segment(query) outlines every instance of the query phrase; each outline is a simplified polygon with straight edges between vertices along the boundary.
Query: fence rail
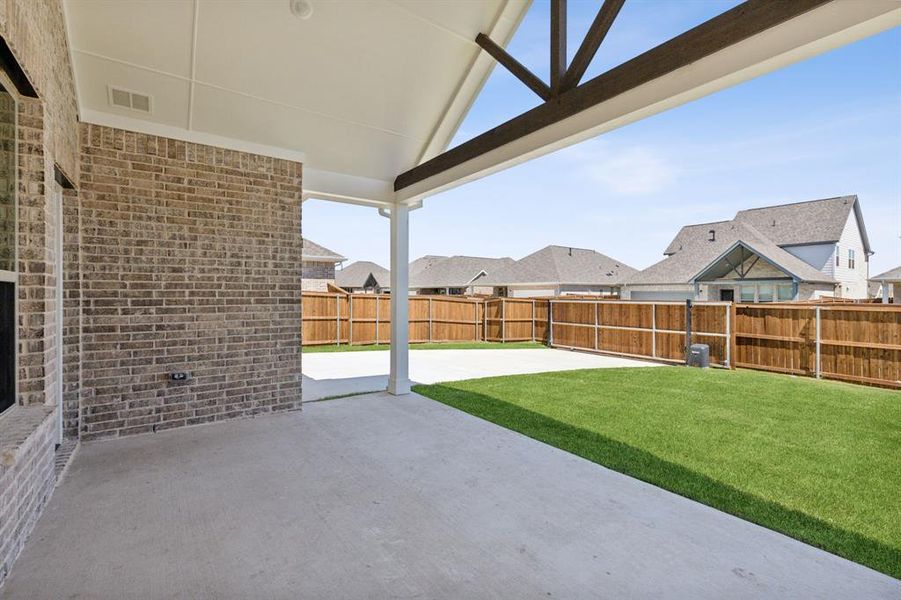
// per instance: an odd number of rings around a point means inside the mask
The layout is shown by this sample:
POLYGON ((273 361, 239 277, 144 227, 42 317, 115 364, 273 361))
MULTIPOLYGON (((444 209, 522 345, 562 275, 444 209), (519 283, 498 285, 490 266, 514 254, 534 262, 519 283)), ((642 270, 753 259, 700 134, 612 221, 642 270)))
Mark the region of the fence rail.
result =
POLYGON ((585 350, 625 356, 684 363, 686 351, 686 341, 706 343, 710 346, 711 365, 730 367, 732 350, 730 342, 731 303, 693 303, 690 308, 690 319, 686 304, 675 302, 643 302, 599 300, 551 300, 549 346, 585 350))
MULTIPOLYGON (((546 337, 548 300, 430 296, 410 296, 409 301, 409 335, 411 343, 461 341, 543 341, 546 337)), ((303 345, 347 344, 352 345, 387 343, 390 338, 390 295, 303 292, 303 297, 303 345)))
POLYGON ((820 305, 798 304, 736 305, 735 332, 736 366, 798 375, 901 388, 901 306, 892 305, 828 303, 820 305))
MULTIPOLYGON (((689 314, 684 303, 561 298, 543 299, 450 297, 446 296, 411 296, 409 300, 409 333, 411 342, 488 341, 500 342, 537 341, 556 347, 673 362, 684 362, 686 341, 709 344, 711 364, 727 368, 740 367, 806 376, 828 378, 901 389, 901 305, 827 303, 741 304, 710 302, 692 304, 689 314)), ((341 344, 357 345, 387 343, 390 339, 390 295, 303 292, 303 345, 341 344)))

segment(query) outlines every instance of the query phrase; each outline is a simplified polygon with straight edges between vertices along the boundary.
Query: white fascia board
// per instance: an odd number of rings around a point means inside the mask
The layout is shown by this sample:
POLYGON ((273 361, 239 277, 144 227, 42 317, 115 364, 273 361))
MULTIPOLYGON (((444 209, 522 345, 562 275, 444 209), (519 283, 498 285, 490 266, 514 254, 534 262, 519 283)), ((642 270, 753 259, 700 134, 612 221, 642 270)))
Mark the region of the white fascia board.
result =
POLYGON ((305 154, 301 152, 203 132, 165 124, 89 109, 82 109, 80 117, 83 122, 126 130, 151 135, 165 137, 182 141, 217 147, 301 163, 305 163, 305 154))
POLYGON ((398 202, 424 198, 588 139, 788 65, 875 34, 901 24, 901 4, 896 0, 835 0, 672 72, 542 129, 398 191, 398 202))
POLYGON ((305 166, 303 170, 303 199, 319 199, 379 208, 389 207, 394 204, 395 196, 392 182, 316 169, 305 166))

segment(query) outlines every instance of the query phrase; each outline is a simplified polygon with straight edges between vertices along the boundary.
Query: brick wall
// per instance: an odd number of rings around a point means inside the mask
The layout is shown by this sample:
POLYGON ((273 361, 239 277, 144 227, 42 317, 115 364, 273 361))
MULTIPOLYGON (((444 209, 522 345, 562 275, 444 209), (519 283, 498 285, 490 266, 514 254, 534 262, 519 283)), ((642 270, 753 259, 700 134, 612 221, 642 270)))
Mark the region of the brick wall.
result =
POLYGON ((0 0, 0 33, 40 97, 47 120, 46 136, 43 142, 49 160, 58 164, 72 182, 78 179, 78 138, 76 97, 61 2, 57 0, 0 0))
POLYGON ((328 290, 328 284, 335 284, 335 264, 326 262, 314 261, 302 261, 302 287, 303 291, 319 291, 324 292, 328 290))
POLYGON ((335 276, 335 264, 333 263, 314 261, 302 261, 302 277, 305 279, 319 279, 334 280, 335 276))
POLYGON ((54 464, 55 419, 53 409, 49 407, 16 407, 13 414, 5 415, 3 447, 0 457, 0 584, 4 580, 12 564, 18 555, 51 494, 55 483, 54 464))
POLYGON ((296 163, 92 125, 82 125, 82 174, 79 192, 81 303, 81 436, 82 440, 150 431, 263 412, 300 407, 300 230, 301 166, 296 163), (167 377, 173 370, 190 370, 195 377, 187 383, 171 383, 167 377))
POLYGON ((59 275, 56 269, 56 243, 60 237, 54 193, 54 171, 55 165, 73 181, 78 179, 78 136, 75 93, 69 60, 61 3, 57 0, 0 0, 0 34, 40 98, 20 98, 16 108, 17 114, 16 232, 18 284, 18 360, 19 405, 0 419, 0 451, 3 455, 0 467, 0 582, 17 555, 52 492, 54 483, 53 460, 57 430, 57 393, 61 378, 58 351, 62 342, 58 335, 56 287, 59 275))

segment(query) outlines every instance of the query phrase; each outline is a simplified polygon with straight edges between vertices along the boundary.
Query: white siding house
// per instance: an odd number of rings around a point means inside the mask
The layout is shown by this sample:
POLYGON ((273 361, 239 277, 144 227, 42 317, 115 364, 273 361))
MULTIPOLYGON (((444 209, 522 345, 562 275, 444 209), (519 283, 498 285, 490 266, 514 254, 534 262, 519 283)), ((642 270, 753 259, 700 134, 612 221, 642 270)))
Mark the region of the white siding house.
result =
POLYGON ((756 302, 799 300, 827 296, 862 299, 867 297, 867 281, 870 249, 858 198, 854 196, 841 197, 739 211, 732 220, 686 226, 682 228, 664 252, 667 258, 627 279, 622 297, 637 300, 730 300, 756 302))
POLYGON ((867 298, 869 258, 855 212, 852 211, 846 223, 839 241, 835 245, 831 263, 833 267, 833 276, 839 284, 837 295, 847 298, 867 298))

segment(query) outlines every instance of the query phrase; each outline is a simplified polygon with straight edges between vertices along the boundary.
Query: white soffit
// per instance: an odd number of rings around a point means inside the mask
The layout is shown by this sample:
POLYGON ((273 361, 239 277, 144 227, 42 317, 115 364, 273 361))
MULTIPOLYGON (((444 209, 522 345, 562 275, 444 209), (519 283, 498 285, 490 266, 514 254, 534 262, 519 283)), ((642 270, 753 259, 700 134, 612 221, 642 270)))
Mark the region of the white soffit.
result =
POLYGON ((479 32, 489 33, 500 43, 507 44, 532 0, 311 0, 314 14, 306 20, 292 16, 288 0, 64 0, 81 119, 91 122, 302 161, 305 173, 304 189, 308 196, 384 204, 394 202, 393 181, 398 174, 445 149, 494 65, 473 41, 479 32), (149 114, 109 105, 109 86, 152 96, 154 110, 149 114))

